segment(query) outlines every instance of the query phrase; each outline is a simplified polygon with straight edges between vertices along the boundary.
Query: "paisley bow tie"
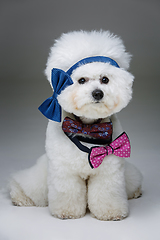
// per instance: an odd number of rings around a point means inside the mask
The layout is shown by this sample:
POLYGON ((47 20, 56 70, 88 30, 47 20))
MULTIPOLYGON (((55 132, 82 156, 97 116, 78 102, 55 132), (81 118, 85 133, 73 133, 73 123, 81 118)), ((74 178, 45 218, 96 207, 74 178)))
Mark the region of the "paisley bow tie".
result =
POLYGON ((130 157, 131 148, 129 139, 126 133, 124 132, 118 137, 110 144, 108 146, 102 147, 92 147, 90 150, 88 157, 89 162, 92 168, 96 168, 100 166, 103 161, 104 157, 108 155, 113 154, 119 157, 123 157, 126 158, 130 157))
POLYGON ((66 133, 79 134, 88 135, 94 138, 100 139, 111 140, 112 134, 112 122, 101 123, 87 124, 83 124, 82 122, 74 120, 68 117, 66 117, 63 122, 62 127, 63 131, 66 133))

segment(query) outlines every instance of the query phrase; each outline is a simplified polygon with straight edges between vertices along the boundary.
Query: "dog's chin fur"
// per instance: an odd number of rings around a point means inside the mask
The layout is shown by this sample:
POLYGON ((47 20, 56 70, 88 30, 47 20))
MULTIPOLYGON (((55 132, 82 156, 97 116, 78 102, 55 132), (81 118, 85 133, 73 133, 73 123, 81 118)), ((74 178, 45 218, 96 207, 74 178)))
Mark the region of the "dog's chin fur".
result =
MULTIPOLYGON (((85 105, 79 109, 74 109, 76 110, 72 112, 73 115, 79 117, 82 121, 82 122, 86 123, 90 123, 90 124, 97 121, 99 119, 105 119, 111 116, 114 112, 113 110, 109 110, 104 104, 100 103, 96 103, 85 105), (95 110, 98 108, 96 107, 99 107, 99 111, 95 110), (105 109, 105 113, 104 111, 105 109), (98 106, 95 106, 96 105, 98 106)), ((69 112, 67 113, 72 113, 70 112, 69 112)))
POLYGON ((70 113, 64 111, 63 114, 64 117, 68 116, 73 119, 77 119, 79 122, 79 119, 82 123, 87 124, 93 124, 99 121, 100 119, 100 123, 101 122, 109 121, 109 118, 110 116, 103 118, 98 118, 100 117, 96 118, 91 117, 79 116, 74 114, 70 114, 70 113))
POLYGON ((79 117, 81 121, 85 124, 92 124, 98 121, 100 119, 95 119, 87 118, 83 116, 79 117))

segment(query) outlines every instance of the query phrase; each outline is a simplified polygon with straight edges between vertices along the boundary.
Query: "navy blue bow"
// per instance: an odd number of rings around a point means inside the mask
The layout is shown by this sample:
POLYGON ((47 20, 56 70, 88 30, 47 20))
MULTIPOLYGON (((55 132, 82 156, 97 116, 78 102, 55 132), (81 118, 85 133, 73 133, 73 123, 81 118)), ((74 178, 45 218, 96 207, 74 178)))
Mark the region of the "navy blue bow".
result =
POLYGON ((38 109, 42 112, 43 115, 49 119, 59 122, 61 122, 61 107, 58 102, 57 97, 61 92, 63 90, 68 86, 72 84, 73 84, 73 82, 71 78, 67 73, 60 69, 53 68, 51 78, 52 84, 54 91, 53 95, 47 99, 42 103, 38 109))

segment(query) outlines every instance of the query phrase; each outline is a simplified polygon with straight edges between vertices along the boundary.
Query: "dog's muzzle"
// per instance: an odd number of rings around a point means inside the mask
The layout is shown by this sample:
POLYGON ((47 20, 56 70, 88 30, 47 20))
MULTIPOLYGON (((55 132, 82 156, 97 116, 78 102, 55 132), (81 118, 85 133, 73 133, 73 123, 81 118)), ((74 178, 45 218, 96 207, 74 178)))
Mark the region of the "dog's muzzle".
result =
POLYGON ((95 101, 99 101, 103 98, 104 94, 102 90, 99 89, 95 89, 92 93, 92 95, 95 101))

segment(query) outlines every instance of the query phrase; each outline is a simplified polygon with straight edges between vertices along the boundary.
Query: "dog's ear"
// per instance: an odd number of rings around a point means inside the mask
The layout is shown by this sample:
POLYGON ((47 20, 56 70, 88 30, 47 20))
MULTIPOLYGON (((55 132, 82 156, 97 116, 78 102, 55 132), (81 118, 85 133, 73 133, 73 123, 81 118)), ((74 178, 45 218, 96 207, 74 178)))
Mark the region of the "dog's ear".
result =
POLYGON ((116 78, 116 83, 118 87, 117 92, 118 90, 118 95, 120 96, 121 102, 122 105, 120 110, 119 111, 128 105, 128 104, 132 98, 132 86, 134 81, 134 77, 131 73, 126 70, 122 69, 118 69, 119 71, 119 73, 116 78))
POLYGON ((122 72, 123 70, 123 75, 122 75, 127 86, 132 87, 134 81, 134 77, 133 74, 132 74, 128 71, 123 69, 122 72))

